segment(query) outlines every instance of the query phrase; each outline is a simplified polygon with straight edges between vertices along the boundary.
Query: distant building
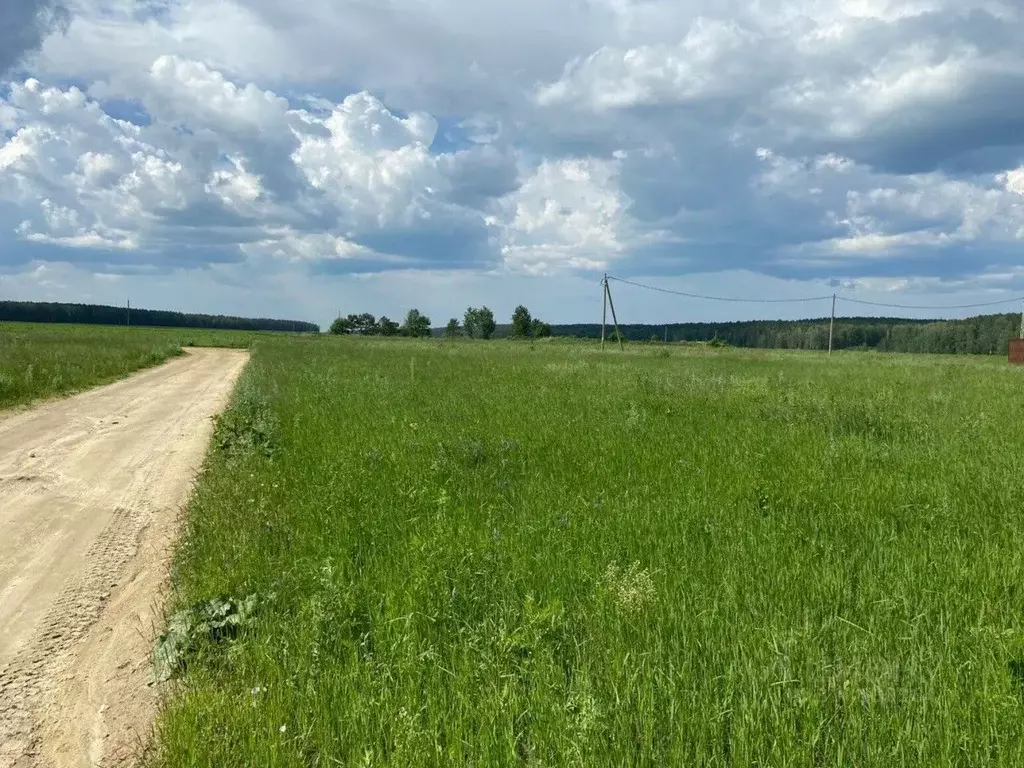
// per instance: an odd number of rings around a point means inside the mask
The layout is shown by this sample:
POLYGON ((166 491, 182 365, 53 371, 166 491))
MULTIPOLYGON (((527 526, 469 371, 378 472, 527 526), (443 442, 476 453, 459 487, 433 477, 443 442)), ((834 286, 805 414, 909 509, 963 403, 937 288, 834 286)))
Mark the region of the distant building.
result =
POLYGON ((1009 351, 1008 356, 1010 364, 1024 364, 1024 339, 1011 339, 1009 343, 1009 351))

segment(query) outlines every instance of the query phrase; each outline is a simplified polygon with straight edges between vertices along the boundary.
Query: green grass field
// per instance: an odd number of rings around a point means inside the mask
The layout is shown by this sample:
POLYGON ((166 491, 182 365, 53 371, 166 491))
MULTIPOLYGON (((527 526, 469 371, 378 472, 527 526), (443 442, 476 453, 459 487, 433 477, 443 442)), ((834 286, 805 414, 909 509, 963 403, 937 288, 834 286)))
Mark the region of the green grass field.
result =
POLYGON ((1024 764, 1024 514, 1018 473, 1024 429, 1015 407, 1024 372, 997 360, 639 348, 600 355, 592 345, 323 340, 269 340, 258 344, 198 483, 174 567, 175 618, 158 655, 179 680, 161 719, 153 763, 166 766, 959 766, 1024 764))
POLYGON ((2 322, 0 326, 0 409, 55 395, 66 394, 121 378, 137 370, 160 363, 180 353, 182 345, 245 347, 264 335, 252 332, 199 329, 133 328, 110 326, 39 324, 2 322))

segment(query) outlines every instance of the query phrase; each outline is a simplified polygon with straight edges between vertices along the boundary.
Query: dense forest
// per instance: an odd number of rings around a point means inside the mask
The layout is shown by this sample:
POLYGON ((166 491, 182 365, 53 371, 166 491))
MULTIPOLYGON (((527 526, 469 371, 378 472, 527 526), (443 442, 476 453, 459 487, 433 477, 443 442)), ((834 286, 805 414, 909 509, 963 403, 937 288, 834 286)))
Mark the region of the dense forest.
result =
MULTIPOLYGON (((229 316, 184 313, 172 311, 139 309, 133 307, 130 311, 130 325, 158 327, 232 329, 319 333, 319 326, 308 322, 262 318, 245 318, 229 316)), ((113 325, 124 325, 129 323, 129 312, 126 307, 80 304, 0 301, 0 321, 113 325)))
MULTIPOLYGON (((995 314, 957 320, 912 320, 896 318, 836 318, 833 343, 835 349, 859 348, 898 352, 968 354, 1006 354, 1009 340, 1018 336, 1021 320, 1021 314, 995 314)), ((795 349, 828 349, 829 318, 789 321, 760 321, 668 324, 667 341, 719 341, 732 346, 795 349)), ((620 329, 624 339, 632 341, 665 340, 666 325, 621 325, 620 329)), ((553 325, 554 336, 601 337, 601 326, 597 324, 553 325)), ((610 338, 613 332, 610 324, 607 333, 610 338)))

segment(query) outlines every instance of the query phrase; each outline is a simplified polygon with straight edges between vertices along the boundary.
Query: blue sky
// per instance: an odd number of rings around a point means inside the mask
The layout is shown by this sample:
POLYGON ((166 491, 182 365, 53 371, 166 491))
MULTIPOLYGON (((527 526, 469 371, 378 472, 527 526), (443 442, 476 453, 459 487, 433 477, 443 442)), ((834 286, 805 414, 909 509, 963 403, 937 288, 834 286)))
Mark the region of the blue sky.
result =
MULTIPOLYGON (((1024 15, 1020 3, 995 0, 503 0, 280 1, 272 0, 71 0, 60 6, 38 0, 5 0, 0 35, 0 298, 109 302, 188 310, 295 317, 326 324, 337 311, 398 315, 415 305, 440 323, 471 305, 488 304, 503 318, 520 302, 552 322, 587 322, 598 317, 602 272, 695 293, 782 299, 840 292, 867 300, 922 305, 994 301, 1024 294, 1024 15)), ((825 315, 829 306, 716 304, 617 287, 617 306, 625 323, 825 315)))

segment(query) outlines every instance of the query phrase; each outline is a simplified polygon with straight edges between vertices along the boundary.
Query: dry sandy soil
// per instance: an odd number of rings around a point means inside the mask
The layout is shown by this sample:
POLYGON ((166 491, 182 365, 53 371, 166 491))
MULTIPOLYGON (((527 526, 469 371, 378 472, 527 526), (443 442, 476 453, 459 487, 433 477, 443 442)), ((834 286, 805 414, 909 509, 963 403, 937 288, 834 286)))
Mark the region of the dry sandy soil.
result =
POLYGON ((149 655, 162 618, 171 547, 179 518, 212 432, 212 416, 224 408, 248 353, 225 350, 197 350, 117 383, 37 407, 0 416, 0 768, 38 766, 120 766, 132 763, 147 743, 158 701, 150 680, 149 655))

